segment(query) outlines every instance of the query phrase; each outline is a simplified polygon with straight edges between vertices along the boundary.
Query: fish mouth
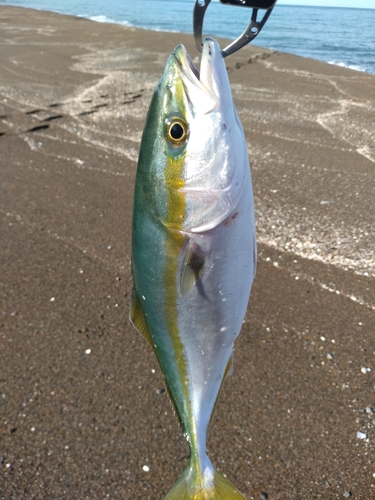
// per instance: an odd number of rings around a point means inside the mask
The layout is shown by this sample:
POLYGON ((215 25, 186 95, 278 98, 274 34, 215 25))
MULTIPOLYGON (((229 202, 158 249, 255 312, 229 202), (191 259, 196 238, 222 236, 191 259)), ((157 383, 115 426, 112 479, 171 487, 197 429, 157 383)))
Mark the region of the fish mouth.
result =
POLYGON ((174 57, 180 69, 184 76, 188 78, 193 84, 200 80, 200 72, 194 63, 190 56, 185 47, 181 44, 176 47, 172 54, 174 57))
POLYGON ((172 57, 179 67, 181 75, 186 87, 191 89, 191 84, 208 94, 215 100, 220 99, 231 90, 224 61, 219 44, 215 39, 208 37, 204 39, 200 69, 198 70, 186 49, 183 45, 178 45, 172 54, 172 57))

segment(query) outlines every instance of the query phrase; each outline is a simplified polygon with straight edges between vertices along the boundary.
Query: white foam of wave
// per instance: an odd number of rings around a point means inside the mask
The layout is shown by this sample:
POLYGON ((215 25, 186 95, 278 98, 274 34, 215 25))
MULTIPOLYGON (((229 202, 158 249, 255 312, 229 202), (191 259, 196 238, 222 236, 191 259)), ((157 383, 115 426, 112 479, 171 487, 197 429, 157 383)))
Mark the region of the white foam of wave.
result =
POLYGON ((164 28, 156 26, 150 24, 144 25, 133 24, 128 21, 124 20, 120 21, 109 17, 105 15, 92 16, 84 14, 80 14, 76 17, 80 17, 94 21, 94 22, 118 24, 124 26, 131 27, 139 29, 156 31, 157 32, 179 33, 182 31, 177 29, 164 28))
POLYGON ((340 67, 347 68, 353 70, 362 72, 366 72, 366 68, 363 68, 365 67, 359 65, 347 64, 341 61, 328 60, 328 64, 335 65, 340 67))
POLYGON ((91 20, 95 22, 106 23, 112 23, 121 25, 129 27, 136 27, 137 29, 141 29, 150 30, 158 32, 163 32, 178 33, 181 31, 170 29, 162 28, 157 26, 145 25, 135 25, 126 20, 120 21, 116 20, 105 15, 90 16, 86 15, 81 15, 77 17, 83 17, 91 20))
POLYGON ((92 16, 84 14, 81 14, 77 17, 82 17, 91 20, 95 22, 119 24, 125 26, 132 27, 133 25, 129 22, 125 20, 119 21, 109 17, 105 15, 100 15, 92 16))

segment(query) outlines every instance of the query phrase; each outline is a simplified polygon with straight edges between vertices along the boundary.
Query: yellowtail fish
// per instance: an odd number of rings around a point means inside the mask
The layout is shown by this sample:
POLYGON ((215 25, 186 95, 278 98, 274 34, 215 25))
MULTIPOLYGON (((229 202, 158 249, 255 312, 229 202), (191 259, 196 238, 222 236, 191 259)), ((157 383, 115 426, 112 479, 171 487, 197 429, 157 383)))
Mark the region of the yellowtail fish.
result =
POLYGON ((234 342, 240 332, 247 306, 256 266, 256 253, 254 205, 246 141, 232 98, 228 76, 219 45, 215 40, 208 38, 204 42, 200 72, 194 66, 184 46, 179 45, 169 57, 164 73, 156 88, 150 107, 141 143, 135 188, 132 243, 132 269, 134 285, 130 317, 133 324, 149 341, 157 357, 168 391, 190 447, 189 465, 167 495, 166 500, 239 500, 244 498, 233 485, 214 468, 206 453, 206 438, 211 417, 223 380, 231 367, 234 342))

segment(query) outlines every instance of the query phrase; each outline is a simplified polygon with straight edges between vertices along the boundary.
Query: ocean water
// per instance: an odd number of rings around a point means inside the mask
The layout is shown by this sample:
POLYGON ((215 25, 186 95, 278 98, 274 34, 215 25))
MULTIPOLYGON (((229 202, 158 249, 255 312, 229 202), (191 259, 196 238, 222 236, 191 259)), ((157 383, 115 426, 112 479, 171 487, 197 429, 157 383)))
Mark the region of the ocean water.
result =
MULTIPOLYGON (((315 59, 361 71, 375 74, 375 9, 363 9, 297 6, 276 4, 274 10, 262 31, 253 43, 260 46, 315 59)), ((148 29, 192 33, 192 15, 194 0, 94 0, 66 0, 58 3, 54 0, 0 0, 0 4, 27 7, 86 17, 99 22, 113 22, 148 29)), ((234 39, 246 28, 251 16, 251 9, 220 4, 217 0, 213 0, 206 11, 204 33, 234 39)))

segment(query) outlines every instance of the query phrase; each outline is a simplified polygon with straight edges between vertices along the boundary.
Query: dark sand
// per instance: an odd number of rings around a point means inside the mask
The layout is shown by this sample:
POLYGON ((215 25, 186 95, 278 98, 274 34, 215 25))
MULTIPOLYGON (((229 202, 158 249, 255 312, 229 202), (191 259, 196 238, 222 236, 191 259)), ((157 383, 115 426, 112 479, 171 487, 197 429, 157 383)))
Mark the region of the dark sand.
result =
MULTIPOLYGON (((0 260, 0 499, 5 500, 162 499, 187 464, 188 448, 167 399, 154 357, 145 340, 131 327, 127 318, 131 291, 130 265, 130 230, 133 187, 140 138, 151 95, 170 51, 183 41, 194 58, 196 54, 191 35, 155 33, 43 12, 0 6, 0 260)), ((234 96, 249 144, 258 217, 259 265, 246 322, 236 345, 234 373, 225 384, 214 418, 209 440, 209 457, 248 498, 295 500, 356 498, 375 499, 375 388, 375 282, 374 235, 375 155, 374 140, 375 76, 262 49, 254 45, 227 59, 234 96)))

